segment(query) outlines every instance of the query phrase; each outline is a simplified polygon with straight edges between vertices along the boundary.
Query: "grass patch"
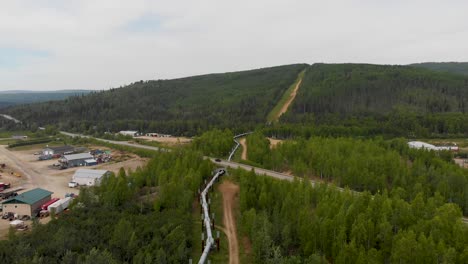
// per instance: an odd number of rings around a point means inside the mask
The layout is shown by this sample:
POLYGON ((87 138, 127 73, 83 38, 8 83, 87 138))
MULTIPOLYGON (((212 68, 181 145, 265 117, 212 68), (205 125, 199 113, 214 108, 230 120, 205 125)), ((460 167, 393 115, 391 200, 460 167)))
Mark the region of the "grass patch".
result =
POLYGON ((17 151, 21 151, 38 149, 42 149, 46 147, 47 146, 51 147, 52 146, 59 146, 64 145, 64 142, 62 141, 50 141, 52 142, 34 144, 15 147, 10 147, 10 150, 17 151))
POLYGON ((304 75, 306 70, 302 70, 299 74, 296 80, 285 92, 280 100, 267 116, 267 121, 268 123, 277 122, 282 108, 286 104, 299 81, 303 78, 304 75))
POLYGON ((0 145, 9 145, 17 142, 17 140, 9 138, 3 138, 5 139, 0 139, 0 145))

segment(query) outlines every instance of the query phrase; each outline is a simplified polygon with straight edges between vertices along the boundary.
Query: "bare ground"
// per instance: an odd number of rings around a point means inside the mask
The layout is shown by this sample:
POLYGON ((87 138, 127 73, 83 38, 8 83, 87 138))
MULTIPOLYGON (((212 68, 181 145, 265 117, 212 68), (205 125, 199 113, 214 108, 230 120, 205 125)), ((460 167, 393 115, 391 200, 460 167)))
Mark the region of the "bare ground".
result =
POLYGON ((219 189, 223 196, 223 209, 224 207, 223 223, 225 227, 228 240, 229 248, 229 264, 239 264, 239 254, 237 234, 236 225, 236 221, 233 210, 235 206, 235 199, 239 191, 239 186, 229 181, 225 181, 219 185, 219 189))
POLYGON ((240 145, 241 143, 242 149, 241 159, 246 160, 247 160, 247 147, 246 140, 247 139, 243 138, 239 140, 240 145))
POLYGON ((280 116, 287 112, 288 109, 290 105, 294 100, 297 94, 297 92, 302 82, 302 78, 301 78, 296 85, 293 91, 290 95, 290 96, 279 112, 275 118, 275 120, 278 120, 280 116))
POLYGON ((278 144, 282 142, 283 140, 276 139, 270 138, 267 139, 270 141, 270 149, 271 149, 275 148, 278 144))
POLYGON ((137 139, 142 139, 150 141, 154 141, 162 143, 171 144, 169 145, 184 144, 191 143, 192 139, 184 137, 158 137, 140 136, 142 137, 137 137, 137 139))

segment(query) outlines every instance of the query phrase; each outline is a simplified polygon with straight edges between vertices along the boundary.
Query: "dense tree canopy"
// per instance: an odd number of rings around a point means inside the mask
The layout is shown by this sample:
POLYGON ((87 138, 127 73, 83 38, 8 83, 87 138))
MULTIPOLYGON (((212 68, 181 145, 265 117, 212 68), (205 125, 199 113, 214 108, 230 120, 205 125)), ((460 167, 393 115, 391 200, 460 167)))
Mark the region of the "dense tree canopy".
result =
POLYGON ((427 62, 425 63, 420 63, 410 64, 410 66, 425 68, 437 71, 445 72, 449 72, 459 74, 468 75, 468 62, 427 62))
POLYGON ((282 118, 282 123, 296 123, 335 126, 358 127, 377 132, 407 136, 416 135, 422 136, 436 134, 468 134, 467 118, 468 102, 468 77, 447 73, 441 73, 419 68, 403 66, 390 66, 355 64, 314 64, 308 68, 297 96, 291 108, 282 118))
POLYGON ((457 205, 446 203, 439 194, 426 199, 422 193, 417 194, 411 203, 400 197, 398 192, 394 192, 390 195, 385 191, 372 196, 368 192, 357 194, 347 191, 343 192, 325 185, 313 186, 306 181, 292 183, 259 176, 249 172, 237 171, 240 181, 241 232, 249 237, 252 242, 252 253, 256 263, 413 263, 468 263, 468 227, 461 222, 461 212, 457 205))
POLYGON ((423 193, 427 198, 438 192, 447 202, 454 202, 462 208, 464 213, 468 216, 468 172, 451 161, 452 156, 450 152, 438 152, 410 149, 404 139, 384 140, 380 138, 367 140, 348 138, 329 138, 313 137, 308 140, 301 139, 286 141, 271 150, 265 138, 256 134, 248 136, 248 157, 253 161, 267 168, 279 171, 292 171, 296 176, 310 177, 333 183, 339 186, 347 186, 354 190, 360 191, 381 192, 385 190, 391 191, 402 190, 402 198, 412 199, 419 193, 423 193))

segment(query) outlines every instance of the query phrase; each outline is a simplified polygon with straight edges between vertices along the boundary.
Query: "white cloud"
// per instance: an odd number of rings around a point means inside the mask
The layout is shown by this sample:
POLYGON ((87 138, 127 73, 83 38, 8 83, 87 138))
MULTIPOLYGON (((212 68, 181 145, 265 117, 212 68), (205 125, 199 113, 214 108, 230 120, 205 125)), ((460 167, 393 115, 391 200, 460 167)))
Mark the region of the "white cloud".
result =
POLYGON ((468 45, 468 18, 464 13, 468 6, 464 1, 336 1, 320 1, 302 0, 284 1, 266 0, 210 1, 90 0, 74 1, 0 0, 0 47, 10 47, 48 52, 50 57, 22 59, 22 64, 13 68, 0 68, 0 90, 13 89, 107 89, 143 79, 172 78, 206 73, 239 70, 301 62, 357 62, 399 64, 426 61, 468 61, 468 55, 465 50, 468 45), (133 27, 141 23, 143 31, 133 27))

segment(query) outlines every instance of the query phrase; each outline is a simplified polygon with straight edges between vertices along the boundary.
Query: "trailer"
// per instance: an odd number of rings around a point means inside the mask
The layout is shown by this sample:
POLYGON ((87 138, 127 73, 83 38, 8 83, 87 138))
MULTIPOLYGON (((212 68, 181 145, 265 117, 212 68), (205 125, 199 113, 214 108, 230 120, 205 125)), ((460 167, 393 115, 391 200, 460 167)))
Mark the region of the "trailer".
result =
POLYGON ((0 198, 5 199, 7 199, 11 197, 12 196, 16 196, 18 191, 25 189, 22 187, 17 187, 17 188, 5 190, 0 192, 0 198))
POLYGON ((48 207, 52 204, 58 201, 59 200, 61 199, 58 198, 54 198, 41 205, 41 210, 48 210, 48 207))
POLYGON ((52 204, 48 206, 48 210, 51 214, 53 212, 56 214, 60 213, 67 208, 70 204, 72 200, 72 198, 71 197, 68 197, 61 199, 52 204))

